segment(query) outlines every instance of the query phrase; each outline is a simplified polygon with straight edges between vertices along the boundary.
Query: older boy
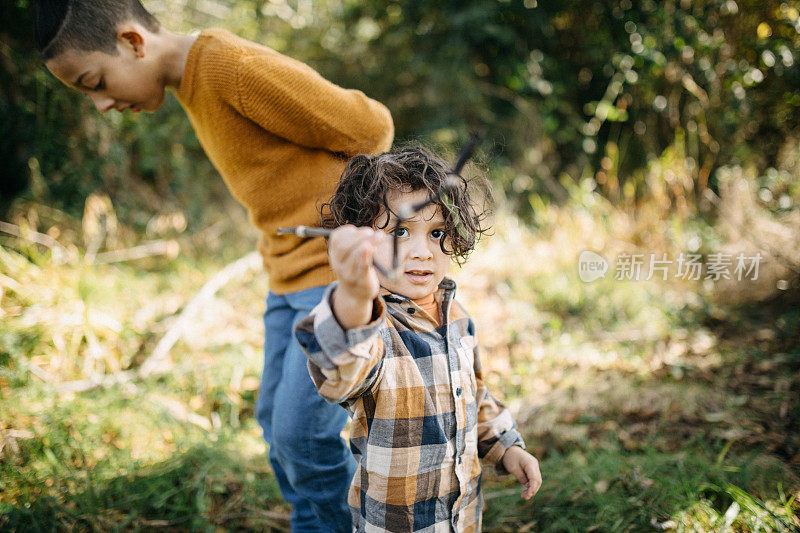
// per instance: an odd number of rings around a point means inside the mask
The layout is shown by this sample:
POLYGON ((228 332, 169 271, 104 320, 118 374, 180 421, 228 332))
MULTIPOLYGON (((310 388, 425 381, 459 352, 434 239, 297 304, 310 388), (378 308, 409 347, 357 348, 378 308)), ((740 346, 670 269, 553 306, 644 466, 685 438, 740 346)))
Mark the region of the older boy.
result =
POLYGON ((275 227, 290 225, 313 225, 317 220, 316 201, 329 197, 348 156, 389 149, 394 128, 387 108, 356 90, 345 90, 327 81, 305 64, 219 29, 204 30, 197 37, 172 33, 160 25, 137 0, 40 0, 36 7, 36 39, 47 67, 62 83, 89 96, 99 111, 156 111, 162 104, 166 88, 173 88, 188 115, 202 146, 237 200, 248 208, 251 221, 262 230, 259 246, 270 283, 265 319, 265 364, 257 406, 257 418, 270 445, 269 456, 284 498, 293 504, 292 526, 295 531, 350 530, 345 494, 354 468, 344 441, 338 436, 348 419, 343 411, 326 403, 318 396, 305 368, 305 356, 290 332, 320 299, 325 285, 334 280, 322 240, 300 240, 275 234, 275 227))

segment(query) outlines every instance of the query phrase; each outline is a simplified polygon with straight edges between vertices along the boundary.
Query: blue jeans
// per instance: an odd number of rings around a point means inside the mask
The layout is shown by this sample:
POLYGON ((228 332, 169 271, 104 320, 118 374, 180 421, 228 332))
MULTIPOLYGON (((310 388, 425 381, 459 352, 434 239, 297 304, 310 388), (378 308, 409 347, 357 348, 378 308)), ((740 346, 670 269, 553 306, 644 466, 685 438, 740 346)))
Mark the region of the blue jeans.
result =
POLYGON ((279 295, 269 291, 265 316, 265 361, 256 408, 256 416, 269 447, 269 459, 284 499, 292 505, 291 524, 293 532, 348 532, 352 530, 351 517, 347 501, 347 494, 355 469, 355 463, 347 445, 340 436, 349 416, 342 407, 327 403, 318 393, 309 375, 305 355, 293 334, 295 324, 307 315, 322 298, 325 287, 315 287, 294 293, 279 295))

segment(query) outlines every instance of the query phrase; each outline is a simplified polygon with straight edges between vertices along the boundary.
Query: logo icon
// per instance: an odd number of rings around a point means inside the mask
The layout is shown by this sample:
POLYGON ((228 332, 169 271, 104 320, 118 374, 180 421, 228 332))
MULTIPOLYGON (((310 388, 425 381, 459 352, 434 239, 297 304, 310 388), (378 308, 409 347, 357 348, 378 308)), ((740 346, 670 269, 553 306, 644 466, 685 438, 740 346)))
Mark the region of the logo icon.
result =
POLYGON ((589 250, 585 250, 579 255, 578 266, 578 271, 581 281, 588 283, 596 280, 605 276, 609 268, 608 262, 601 255, 589 250))

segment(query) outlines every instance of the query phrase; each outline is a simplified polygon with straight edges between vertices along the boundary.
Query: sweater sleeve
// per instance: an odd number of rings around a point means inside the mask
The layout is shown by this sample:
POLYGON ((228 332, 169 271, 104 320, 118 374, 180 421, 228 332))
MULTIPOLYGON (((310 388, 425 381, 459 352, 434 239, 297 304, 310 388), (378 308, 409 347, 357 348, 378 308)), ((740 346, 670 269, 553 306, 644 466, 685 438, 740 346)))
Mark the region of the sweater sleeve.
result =
POLYGON ((380 297, 374 300, 374 309, 372 321, 363 326, 346 330, 341 327, 332 311, 331 298, 337 284, 333 282, 327 290, 322 300, 307 317, 301 320, 295 327, 295 336, 308 358, 308 367, 312 380, 321 396, 331 403, 343 403, 359 396, 373 386, 380 378, 385 350, 381 332, 385 329, 386 319, 385 305, 380 297))
POLYGON ((242 54, 236 65, 236 82, 221 87, 222 97, 241 114, 275 135, 298 145, 343 154, 348 157, 363 153, 383 152, 391 147, 394 131, 391 115, 386 107, 357 90, 342 88, 328 81, 310 67, 301 62, 266 47, 259 47, 258 52, 248 51, 242 54))

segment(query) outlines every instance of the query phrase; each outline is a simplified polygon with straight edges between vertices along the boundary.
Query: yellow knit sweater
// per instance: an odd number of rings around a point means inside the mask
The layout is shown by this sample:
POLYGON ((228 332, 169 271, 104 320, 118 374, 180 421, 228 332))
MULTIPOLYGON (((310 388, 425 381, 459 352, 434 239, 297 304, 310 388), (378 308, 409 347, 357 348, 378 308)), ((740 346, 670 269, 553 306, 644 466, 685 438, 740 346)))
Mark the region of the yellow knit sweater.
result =
POLYGON ((296 225, 319 225, 319 203, 330 199, 347 159, 357 154, 383 152, 390 148, 394 132, 391 116, 385 107, 356 90, 346 90, 327 81, 308 66, 266 47, 242 39, 224 30, 212 29, 201 32, 190 50, 177 96, 187 113, 201 144, 236 199, 248 209, 250 219, 262 232, 258 247, 262 254, 272 290, 277 293, 287 293, 330 283, 334 278, 328 263, 324 239, 303 239, 275 234, 276 227, 296 225))

